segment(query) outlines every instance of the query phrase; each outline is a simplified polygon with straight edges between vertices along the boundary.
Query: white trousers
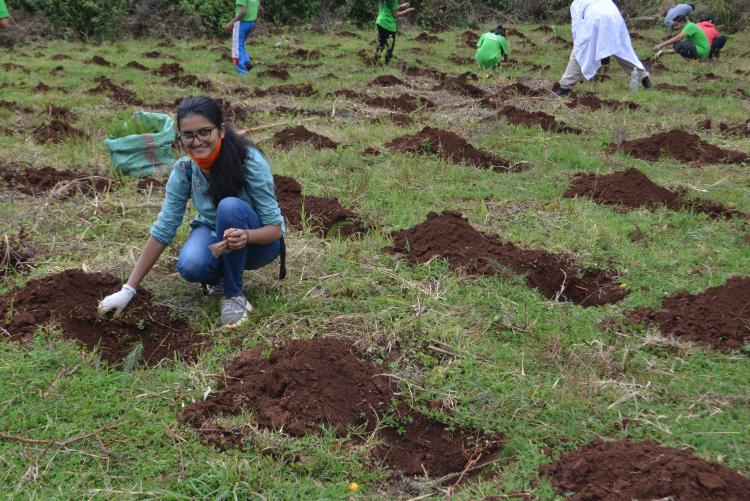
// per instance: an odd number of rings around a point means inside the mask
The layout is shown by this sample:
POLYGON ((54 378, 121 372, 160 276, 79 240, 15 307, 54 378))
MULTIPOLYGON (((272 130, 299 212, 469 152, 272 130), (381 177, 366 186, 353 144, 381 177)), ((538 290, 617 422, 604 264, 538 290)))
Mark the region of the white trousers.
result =
MULTIPOLYGON (((572 50, 569 61, 565 71, 559 82, 561 88, 570 89, 580 81, 583 77, 582 71, 580 65, 576 59, 572 50)), ((616 60, 621 68, 629 75, 631 74, 633 69, 635 66, 628 61, 613 55, 612 57, 616 60)), ((650 75, 647 70, 639 70, 639 81, 650 75)))

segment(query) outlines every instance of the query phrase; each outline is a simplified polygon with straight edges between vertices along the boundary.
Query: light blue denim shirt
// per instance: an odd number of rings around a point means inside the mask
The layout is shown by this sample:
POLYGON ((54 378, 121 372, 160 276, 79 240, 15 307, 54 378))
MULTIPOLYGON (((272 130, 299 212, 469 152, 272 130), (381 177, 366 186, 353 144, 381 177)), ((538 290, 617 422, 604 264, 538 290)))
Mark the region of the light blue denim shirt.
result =
MULTIPOLYGON (((215 229, 216 219, 216 209, 208 192, 208 181, 198 166, 188 155, 176 161, 166 185, 166 192, 160 213, 150 231, 150 235, 160 242, 167 245, 171 244, 178 229, 183 220, 188 199, 192 199, 192 203, 199 215, 190 223, 192 227, 199 224, 215 229), (191 170, 192 185, 191 187, 187 169, 191 170)), ((246 187, 239 193, 238 197, 249 204, 258 215, 263 225, 279 224, 285 233, 284 220, 275 195, 274 181, 267 161, 261 152, 255 148, 250 148, 248 158, 245 164, 245 173, 246 187)))

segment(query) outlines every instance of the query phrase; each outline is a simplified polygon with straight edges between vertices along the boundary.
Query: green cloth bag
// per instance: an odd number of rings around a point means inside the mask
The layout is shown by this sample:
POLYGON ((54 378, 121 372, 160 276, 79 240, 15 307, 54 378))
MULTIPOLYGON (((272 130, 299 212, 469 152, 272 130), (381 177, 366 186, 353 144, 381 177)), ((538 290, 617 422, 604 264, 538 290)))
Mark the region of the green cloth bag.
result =
POLYGON ((171 168, 175 161, 172 151, 172 146, 175 140, 174 121, 168 114, 145 112, 135 112, 134 118, 158 121, 160 131, 157 133, 133 134, 113 139, 107 138, 104 142, 109 150, 112 161, 118 171, 124 175, 134 177, 143 177, 164 172, 171 168))

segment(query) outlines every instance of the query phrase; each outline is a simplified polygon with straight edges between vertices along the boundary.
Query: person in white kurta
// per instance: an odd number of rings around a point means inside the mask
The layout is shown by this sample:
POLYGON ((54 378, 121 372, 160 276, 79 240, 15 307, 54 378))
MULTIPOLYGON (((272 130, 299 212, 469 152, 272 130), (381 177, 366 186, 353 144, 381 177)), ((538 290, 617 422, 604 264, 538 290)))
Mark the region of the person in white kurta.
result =
POLYGON ((594 77, 602 64, 602 58, 614 57, 623 70, 630 74, 637 67, 638 79, 646 89, 651 87, 647 71, 636 55, 624 20, 616 5, 610 0, 575 0, 570 6, 573 40, 574 45, 567 68, 559 83, 560 89, 554 93, 562 96, 567 95, 572 87, 578 83, 582 77, 588 80, 594 77))

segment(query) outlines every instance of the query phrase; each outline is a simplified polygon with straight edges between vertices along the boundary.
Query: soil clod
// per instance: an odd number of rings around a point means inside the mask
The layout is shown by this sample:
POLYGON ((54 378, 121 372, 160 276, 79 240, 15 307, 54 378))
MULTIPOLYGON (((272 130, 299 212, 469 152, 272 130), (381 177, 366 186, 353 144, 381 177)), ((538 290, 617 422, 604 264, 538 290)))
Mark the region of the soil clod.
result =
POLYGON ((91 60, 87 61, 90 63, 108 67, 114 67, 115 65, 111 62, 102 57, 97 55, 98 56, 93 56, 91 60))
POLYGON ((748 155, 737 151, 725 150, 701 140, 698 136, 678 129, 665 132, 658 133, 648 137, 624 142, 619 145, 610 145, 609 151, 620 149, 635 157, 650 161, 658 161, 663 154, 667 154, 682 162, 700 166, 715 163, 738 163, 748 160, 748 155))
POLYGON ((552 116, 540 111, 534 112, 528 111, 508 105, 502 108, 501 113, 511 123, 515 125, 523 125, 530 128, 537 124, 545 131, 551 132, 581 134, 583 132, 579 129, 569 127, 559 122, 552 116))
POLYGON ((47 123, 41 125, 33 130, 33 135, 36 140, 41 143, 53 143, 58 144, 70 138, 80 138, 84 136, 84 132, 57 118, 54 118, 47 123))
POLYGON ((338 143, 325 136, 310 131, 303 126, 296 126, 298 127, 287 128, 274 134, 273 141, 277 147, 288 149, 300 144, 307 143, 311 144, 316 149, 330 148, 335 149, 338 145, 338 143))
POLYGON ((258 89, 255 93, 256 96, 261 97, 269 95, 277 95, 275 94, 288 95, 298 97, 310 97, 318 92, 309 84, 290 84, 286 85, 273 86, 266 89, 258 89))
POLYGON ((137 69, 143 71, 149 71, 148 67, 136 61, 130 61, 124 66, 127 68, 137 69))
POLYGON ((423 97, 414 96, 409 94, 402 94, 397 97, 365 97, 364 103, 370 106, 377 107, 410 113, 420 108, 430 108, 435 106, 432 101, 423 97))
POLYGON ((389 87, 397 85, 409 86, 404 81, 392 75, 382 75, 377 77, 371 81, 370 85, 384 87, 389 87))
POLYGON ((139 99, 135 93, 127 89, 116 84, 106 77, 102 76, 95 78, 99 85, 89 91, 93 93, 98 93, 107 94, 114 100, 121 103, 137 106, 143 106, 143 101, 139 99))
POLYGON ((443 40, 437 36, 428 34, 427 32, 422 32, 416 36, 413 40, 423 43, 430 43, 430 44, 442 42, 443 40))
POLYGON ((72 197, 79 193, 88 196, 108 191, 113 181, 109 178, 92 176, 70 170, 57 170, 50 167, 34 168, 27 165, 11 163, 0 161, 0 178, 4 183, 21 192, 30 195, 39 195, 46 192, 54 192, 57 197, 64 199, 72 197))

